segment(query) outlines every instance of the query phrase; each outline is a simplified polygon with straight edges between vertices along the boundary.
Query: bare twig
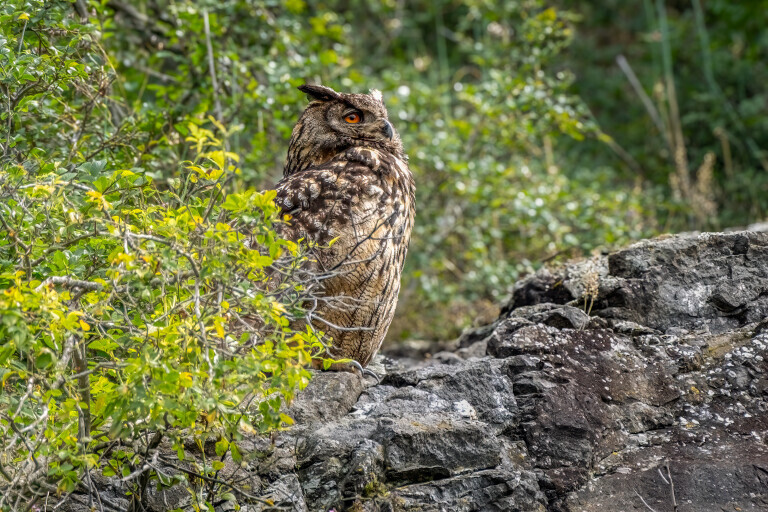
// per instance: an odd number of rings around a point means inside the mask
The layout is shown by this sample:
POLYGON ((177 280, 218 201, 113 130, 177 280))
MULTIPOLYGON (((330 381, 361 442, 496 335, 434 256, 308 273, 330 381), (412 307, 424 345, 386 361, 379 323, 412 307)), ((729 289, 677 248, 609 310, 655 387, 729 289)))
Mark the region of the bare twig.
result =
POLYGON ((24 25, 20 36, 18 49, 16 53, 20 53, 22 49, 23 45, 24 38, 28 22, 28 18, 24 20, 24 25))
POLYGON ((669 480, 669 484, 672 498, 673 506, 673 511, 677 512, 678 506, 676 500, 674 484, 671 474, 669 463, 667 460, 666 465, 667 475, 669 480))
MULTIPOLYGON (((267 500, 260 498, 245 491, 235 486, 231 483, 217 478, 208 476, 200 472, 187 469, 177 465, 165 458, 161 456, 164 464, 165 465, 195 478, 198 478, 210 483, 214 483, 225 486, 233 491, 246 497, 249 499, 265 504, 272 505, 272 503, 267 500)), ((155 468, 156 472, 159 468, 155 468)))

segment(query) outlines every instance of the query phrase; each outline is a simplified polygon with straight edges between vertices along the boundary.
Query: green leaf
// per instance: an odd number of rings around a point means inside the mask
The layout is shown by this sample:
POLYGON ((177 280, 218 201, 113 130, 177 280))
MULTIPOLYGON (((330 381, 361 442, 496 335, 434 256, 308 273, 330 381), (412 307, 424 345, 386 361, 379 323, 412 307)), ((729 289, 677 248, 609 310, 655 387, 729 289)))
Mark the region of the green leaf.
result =
POLYGON ((226 438, 222 437, 215 445, 215 449, 216 455, 220 457, 224 455, 230 446, 230 444, 226 438))
POLYGON ((54 360, 53 355, 47 352, 45 352, 38 355, 35 359, 35 367, 42 370, 46 368, 52 364, 54 360))
POLYGON ((97 161, 92 161, 86 162, 80 165, 77 169, 84 177, 88 178, 92 181, 96 179, 101 176, 104 172, 106 167, 107 162, 104 160, 97 161))
POLYGON ((88 344, 88 348, 92 350, 96 350, 106 352, 110 352, 120 347, 119 344, 107 338, 101 338, 94 341, 88 344))
POLYGON ((100 176, 92 182, 95 189, 99 192, 103 192, 111 185, 112 181, 111 177, 104 176, 100 176))
POLYGON ((242 455, 236 443, 232 442, 229 446, 230 452, 233 460, 238 463, 242 461, 242 455))

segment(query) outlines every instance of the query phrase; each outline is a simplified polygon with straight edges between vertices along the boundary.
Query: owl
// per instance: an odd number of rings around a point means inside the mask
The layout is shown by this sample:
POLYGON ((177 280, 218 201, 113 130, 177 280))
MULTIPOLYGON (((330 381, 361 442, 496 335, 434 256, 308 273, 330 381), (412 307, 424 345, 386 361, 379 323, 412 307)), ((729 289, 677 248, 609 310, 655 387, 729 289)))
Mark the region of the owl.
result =
POLYGON ((320 300, 310 307, 307 321, 332 337, 331 357, 348 358, 365 367, 379 350, 393 317, 399 293, 401 274, 413 227, 415 210, 415 183, 399 136, 391 124, 380 91, 373 90, 368 94, 339 93, 325 86, 307 84, 299 87, 311 100, 293 130, 286 159, 283 178, 276 186, 276 202, 287 222, 278 228, 284 238, 295 241, 304 240, 318 244, 312 255, 313 264, 322 284, 320 300))

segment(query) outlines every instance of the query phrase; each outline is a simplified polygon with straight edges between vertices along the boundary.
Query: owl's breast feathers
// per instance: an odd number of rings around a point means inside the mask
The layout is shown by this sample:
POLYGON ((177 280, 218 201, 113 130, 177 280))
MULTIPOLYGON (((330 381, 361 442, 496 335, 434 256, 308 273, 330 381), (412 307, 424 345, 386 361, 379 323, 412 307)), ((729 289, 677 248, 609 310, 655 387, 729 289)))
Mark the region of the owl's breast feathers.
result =
POLYGON ((317 271, 326 275, 322 281, 325 300, 313 313, 312 323, 332 337, 335 356, 353 358, 365 367, 379 349, 393 316, 400 287, 400 278, 414 220, 414 180, 405 160, 373 148, 355 147, 342 152, 327 162, 289 175, 278 183, 276 202, 283 214, 291 215, 288 222, 279 227, 281 236, 296 241, 303 239, 321 244, 313 253, 317 271))

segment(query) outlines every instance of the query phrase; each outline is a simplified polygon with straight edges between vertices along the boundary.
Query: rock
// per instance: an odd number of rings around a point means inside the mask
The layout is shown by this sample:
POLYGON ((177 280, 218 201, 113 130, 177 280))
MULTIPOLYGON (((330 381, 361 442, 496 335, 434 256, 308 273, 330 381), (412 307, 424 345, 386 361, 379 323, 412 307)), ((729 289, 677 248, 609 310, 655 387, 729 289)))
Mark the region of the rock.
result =
MULTIPOLYGON (((379 385, 350 373, 318 373, 290 408, 297 425, 269 439, 254 437, 238 442, 245 459, 239 469, 248 475, 255 494, 293 511, 516 511, 583 512, 644 510, 673 511, 673 493, 679 512, 768 510, 768 292, 768 233, 735 232, 668 237, 641 242, 619 252, 532 275, 516 285, 513 299, 492 324, 466 332, 457 342, 430 349, 417 343, 373 362, 382 379, 379 385)), ((243 498, 243 510, 264 510, 264 505, 243 498)), ((99 482, 112 501, 118 499, 114 488, 99 482)), ((86 510, 81 504, 67 510, 86 510)))
POLYGON ((501 316, 516 308, 544 303, 564 304, 576 298, 565 285, 566 277, 563 273, 559 272, 552 273, 550 270, 544 267, 533 275, 515 285, 512 300, 502 308, 501 316))
POLYGON ((514 317, 525 318, 532 322, 546 325, 560 329, 582 329, 586 327, 590 320, 588 315, 583 311, 574 307, 549 303, 541 303, 536 305, 523 307, 513 310, 509 316, 514 317))
POLYGON ((354 406, 363 390, 364 382, 359 375, 349 372, 315 372, 313 378, 308 386, 296 399, 286 412, 295 420, 306 425, 316 422, 327 422, 343 416, 354 406))
POLYGON ((267 491, 259 498, 271 501, 275 505, 267 505, 262 502, 251 505, 246 511, 251 510, 255 512, 259 512, 273 510, 277 507, 298 512, 307 512, 308 510, 303 495, 299 480, 294 473, 287 473, 268 486, 267 491))
POLYGON ((394 491, 391 499, 396 505, 396 510, 417 512, 468 511, 541 512, 546 511, 546 499, 539 489, 535 474, 528 471, 516 471, 502 468, 482 471, 434 482, 404 486, 394 491))
MULTIPOLYGON (((189 506, 192 501, 192 496, 187 490, 180 486, 175 486, 168 488, 160 488, 150 485, 147 489, 147 501, 149 510, 153 512, 163 512, 189 506)), ((170 474, 177 473, 176 471, 171 471, 170 474)))
POLYGON ((481 341, 486 341, 490 335, 492 335, 497 324, 494 323, 465 330, 458 339, 458 348, 467 348, 481 341))
POLYGON ((677 236, 641 242, 608 256, 609 273, 617 282, 609 289, 601 289, 594 311, 604 316, 634 321, 663 332, 672 327, 696 330, 705 328, 713 332, 722 332, 765 319, 768 313, 768 266, 756 263, 768 259, 768 234, 745 231, 723 234, 706 233, 693 236, 677 236))
MULTIPOLYGON (((384 355, 398 362, 404 363, 410 366, 417 366, 437 352, 455 350, 457 344, 456 341, 442 342, 436 342, 424 340, 408 340, 401 343, 385 346, 382 351, 384 355)), ((479 329, 487 329, 486 325, 479 329)))

